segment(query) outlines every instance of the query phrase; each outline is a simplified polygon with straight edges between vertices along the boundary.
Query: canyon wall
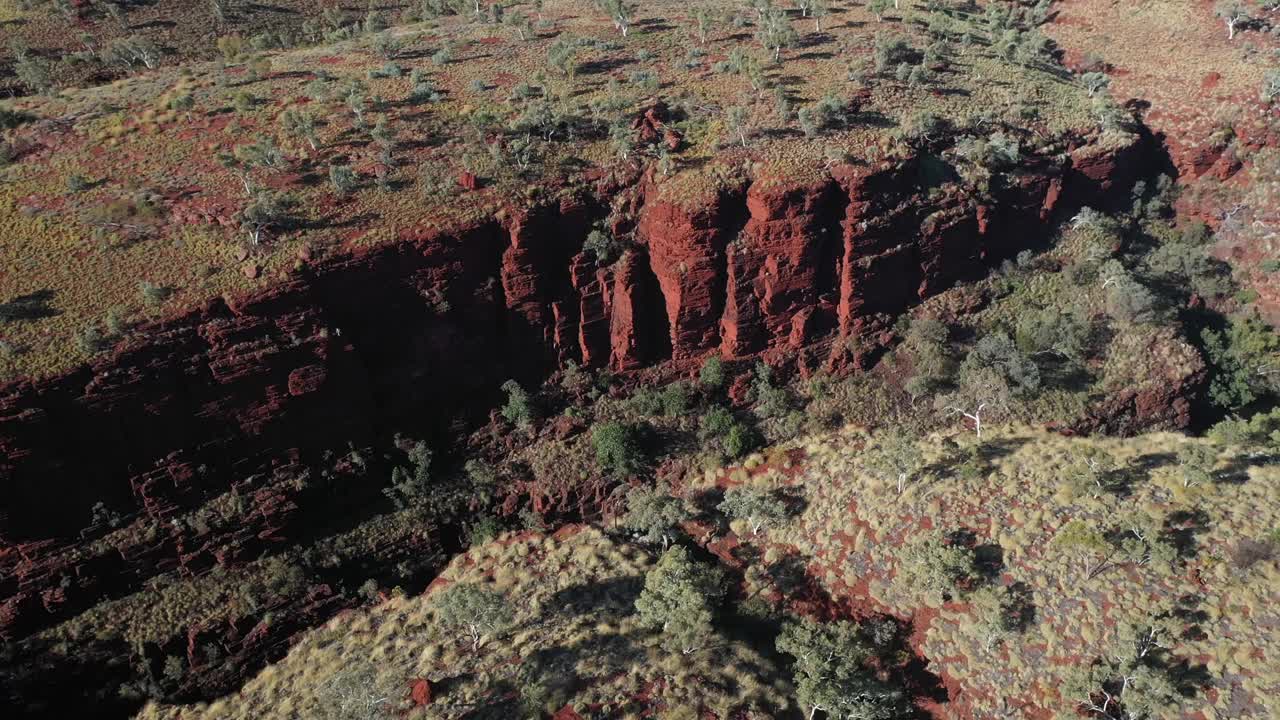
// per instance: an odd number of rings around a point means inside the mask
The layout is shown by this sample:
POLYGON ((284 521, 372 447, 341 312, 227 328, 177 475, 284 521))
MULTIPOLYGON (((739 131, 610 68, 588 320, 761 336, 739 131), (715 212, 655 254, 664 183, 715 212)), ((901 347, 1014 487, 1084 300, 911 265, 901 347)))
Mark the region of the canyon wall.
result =
POLYGON ((1138 139, 1100 151, 1080 142, 1072 153, 1033 158, 981 199, 951 183, 936 183, 922 158, 884 169, 838 165, 821 179, 803 185, 758 178, 694 204, 673 196, 649 175, 627 188, 582 192, 453 232, 414 230, 393 243, 307 264, 288 278, 245 297, 218 299, 179 318, 150 327, 91 366, 48 380, 14 382, 0 389, 0 635, 19 639, 106 598, 137 589, 147 578, 175 567, 203 568, 261 554, 263 546, 289 542, 291 513, 298 503, 287 483, 266 483, 254 500, 256 515, 233 532, 203 536, 184 530, 134 546, 91 550, 81 535, 98 501, 123 513, 160 519, 198 504, 244 479, 288 469, 332 450, 411 426, 454 431, 500 401, 499 385, 511 377, 531 386, 568 362, 627 371, 658 366, 677 372, 694 368, 707 354, 843 368, 859 363, 846 338, 878 336, 907 307, 1044 240, 1055 216, 1082 206, 1128 202, 1127 188, 1146 162, 1148 148, 1138 139), (629 193, 634 244, 620 260, 605 267, 582 249, 594 225, 610 221, 610 196, 629 193))

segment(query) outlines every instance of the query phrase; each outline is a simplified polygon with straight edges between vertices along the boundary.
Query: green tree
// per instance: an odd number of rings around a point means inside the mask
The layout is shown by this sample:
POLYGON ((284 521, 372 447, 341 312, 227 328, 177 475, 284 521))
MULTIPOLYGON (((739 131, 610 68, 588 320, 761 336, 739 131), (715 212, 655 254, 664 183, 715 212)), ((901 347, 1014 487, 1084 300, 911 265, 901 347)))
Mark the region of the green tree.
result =
POLYGON ((1280 98, 1280 69, 1268 71, 1265 75, 1260 93, 1260 97, 1262 101, 1269 104, 1273 103, 1280 98))
POLYGON ((1064 476, 1073 492, 1101 492, 1109 488, 1112 475, 1116 469, 1117 464, 1113 455, 1102 448, 1090 445, 1082 448, 1073 453, 1072 462, 1065 468, 1064 476))
POLYGON ((749 426, 740 421, 727 409, 718 405, 712 405, 702 416, 699 421, 699 438, 704 444, 718 439, 726 457, 730 459, 736 459, 756 448, 760 442, 758 434, 749 426))
POLYGON ((714 355, 707 358, 702 365, 699 372, 699 383, 705 388, 711 390, 720 390, 724 388, 727 381, 726 371, 723 362, 719 356, 714 355))
POLYGON ((873 14, 878 22, 883 22, 884 15, 889 8, 891 4, 890 0, 869 0, 866 6, 867 10, 873 14))
POLYGON ((1075 702, 1077 709, 1091 716, 1111 720, 1159 720, 1176 715, 1184 699, 1170 675, 1166 655, 1183 631, 1183 624, 1165 603, 1159 603, 1133 620, 1118 624, 1112 640, 1111 651, 1087 665, 1078 666, 1066 676, 1062 696, 1075 702))
POLYGON ((702 45, 706 45, 710 33, 717 21, 717 15, 712 9, 704 5, 698 5, 692 11, 690 17, 693 22, 693 31, 699 41, 702 45))
POLYGON ((1110 83, 1110 77, 1102 72, 1089 72, 1081 75, 1081 81, 1085 86, 1091 98, 1101 93, 1106 91, 1110 83))
POLYGON ((1109 566, 1114 549, 1103 533, 1085 520, 1077 519, 1069 522, 1059 529, 1053 539, 1053 545, 1064 552, 1082 568, 1087 580, 1091 580, 1109 566))
POLYGON ((528 393, 514 380, 509 380, 500 387, 507 395, 507 400, 500 410, 503 417, 509 422, 522 429, 529 429, 536 416, 534 405, 528 393))
POLYGON ((643 450, 641 431, 637 426, 619 422, 608 422, 593 428, 592 435, 592 442, 598 464, 608 472, 616 476, 623 477, 637 473, 642 469, 647 459, 643 450))
POLYGON ((1215 7, 1215 13, 1225 24, 1229 40, 1233 40, 1238 29, 1242 26, 1252 21, 1250 7, 1242 0, 1220 0, 1215 7))
POLYGON ((1269 447, 1273 449, 1280 449, 1280 406, 1266 411, 1257 413, 1247 419, 1234 417, 1221 421, 1211 429, 1209 434, 1216 442, 1246 446, 1269 447))
POLYGON ((1156 298, 1147 286, 1137 280, 1119 261, 1113 259, 1105 262, 1099 270, 1099 274, 1105 294, 1107 314, 1124 325, 1133 325, 1149 323, 1159 319, 1160 313, 1156 298))
POLYGON ((341 196, 346 196, 351 194, 357 187, 357 179, 353 170, 347 165, 329 165, 329 179, 335 191, 341 196))
POLYGON ((278 229, 292 221, 292 209, 297 206, 297 200, 287 194, 273 193, 264 191, 256 193, 249 203, 244 206, 238 214, 239 224, 255 245, 260 244, 265 234, 278 229))
POLYGON ((577 55, 579 51, 579 46, 576 40, 562 34, 548 47, 547 56, 549 65, 566 77, 571 77, 577 72, 577 55))
POLYGON ((907 391, 915 398, 933 391, 942 382, 950 378, 955 370, 956 363, 949 344, 950 329, 944 322, 932 317, 926 317, 918 319, 911 320, 902 345, 910 355, 913 372, 906 384, 907 391))
POLYGON ((808 710, 810 720, 821 710, 831 718, 844 718, 864 720, 890 720, 901 717, 905 711, 903 693, 878 679, 871 665, 874 654, 873 646, 866 640, 860 626, 850 621, 819 623, 809 618, 787 622, 776 641, 776 649, 795 658, 793 665, 794 681, 799 704, 808 710))
POLYGON ((274 139, 266 135, 257 135, 252 141, 236 146, 233 150, 233 154, 245 169, 262 168, 273 171, 282 169, 285 163, 284 156, 274 139))
POLYGON ((529 18, 524 13, 505 13, 501 22, 514 30, 519 40, 523 42, 529 40, 534 35, 532 24, 529 18))
POLYGON ((897 576, 903 584, 926 596, 947 597, 956 591, 958 583, 976 575, 973 551, 969 548, 950 542, 938 530, 925 534, 903 550, 897 576))
POLYGON ((981 441, 983 425, 990 413, 1004 410, 1012 399, 1033 394, 1040 388, 1040 375, 1038 366, 1020 350, 1004 332, 996 332, 985 336, 972 348, 960 365, 957 385, 953 392, 937 397, 936 406, 951 415, 960 415, 973 422, 976 435, 981 441))
POLYGON ((760 17, 756 35, 757 41, 768 51, 772 54, 775 62, 780 62, 782 49, 793 47, 798 40, 798 35, 793 27, 787 14, 783 10, 770 8, 764 11, 760 17))
POLYGON ((1213 468, 1217 461, 1217 453, 1215 449, 1208 445, 1197 443, 1186 443, 1179 448, 1176 454, 1183 486, 1187 488, 1199 485, 1207 485, 1213 481, 1213 468))
POLYGON ((907 481, 920 472, 924 464, 924 457, 914 440, 908 432, 890 429, 883 433, 880 444, 869 456, 867 461, 870 468, 876 473, 888 476, 895 482, 899 495, 903 492, 907 481))
POLYGON ((36 93, 47 93, 54 88, 53 76, 49 62, 32 54, 20 45, 12 44, 11 51, 14 56, 13 70, 19 81, 36 93))
POLYGON ((1280 392, 1280 337, 1264 321, 1252 316, 1238 316, 1232 318, 1230 325, 1221 332, 1206 328, 1202 333, 1202 338, 1213 372, 1210 382, 1210 397, 1214 404, 1229 410, 1236 410, 1251 405, 1262 398, 1280 392))
POLYGON ((743 148, 747 148, 747 138, 752 133, 752 129, 750 121, 750 113, 747 107, 740 106, 736 106, 729 108, 726 112, 726 119, 729 129, 739 140, 743 148))
POLYGON ((370 136, 381 151, 383 162, 388 162, 396 144, 397 136, 395 129, 388 123, 385 116, 378 118, 370 132, 370 136))
POLYGON ((424 441, 410 442, 405 451, 410 464, 408 468, 398 465, 393 468, 390 485, 383 490, 383 494, 390 499, 397 509, 403 509, 410 506, 415 500, 426 495, 430 487, 430 468, 434 453, 424 441))
POLYGON ((725 491, 724 498, 717 508, 731 518, 747 521, 751 525, 752 535, 757 535, 764 525, 780 522, 787 518, 787 507, 774 489, 749 485, 737 485, 725 491))
POLYGON ((774 382, 773 368, 763 361, 758 361, 754 367, 752 387, 752 394, 755 404, 753 409, 756 415, 764 419, 781 417, 790 410, 790 394, 785 386, 774 382))
POLYGON ((689 518, 690 514, 682 501, 656 488, 643 487, 632 490, 627 497, 627 511, 622 520, 622 525, 639 533, 641 542, 652 543, 660 543, 665 551, 680 530, 681 524, 689 518))
POLYGON ((640 620, 644 625, 662 630, 664 644, 688 654, 702 647, 712 633, 715 613, 723 597, 724 590, 721 576, 716 568, 694 561, 683 547, 673 546, 665 551, 653 568, 646 573, 644 587, 634 604, 640 620))
POLYGON ((600 265, 610 265, 622 255, 623 245, 613 234, 602 228, 594 228, 589 232, 582 249, 594 256, 600 265))
POLYGON ((809 16, 813 18, 815 25, 815 32, 822 32, 822 20, 829 14, 830 10, 829 0, 807 0, 809 16))
POLYGON ((598 6, 608 14, 615 27, 623 37, 627 36, 632 23, 635 10, 635 5, 624 0, 596 0, 598 6))
POLYGON ((1075 313, 1064 311, 1055 307, 1048 307, 1040 310, 1025 313, 1018 319, 1015 332, 1015 343, 1018 349, 1032 357, 1040 355, 1055 355, 1065 360, 1076 362, 1083 360, 1088 342, 1089 328, 1075 313))
POLYGON ((995 645, 1011 635, 1018 629, 1018 619, 1008 588, 995 586, 985 586, 977 589, 967 596, 966 600, 974 617, 975 628, 984 642, 986 648, 990 649, 995 645))
POLYGON ((478 649, 485 637, 502 631, 511 625, 514 619, 514 613, 506 599, 500 592, 474 583, 455 583, 436 593, 432 599, 440 623, 470 639, 473 651, 478 649))

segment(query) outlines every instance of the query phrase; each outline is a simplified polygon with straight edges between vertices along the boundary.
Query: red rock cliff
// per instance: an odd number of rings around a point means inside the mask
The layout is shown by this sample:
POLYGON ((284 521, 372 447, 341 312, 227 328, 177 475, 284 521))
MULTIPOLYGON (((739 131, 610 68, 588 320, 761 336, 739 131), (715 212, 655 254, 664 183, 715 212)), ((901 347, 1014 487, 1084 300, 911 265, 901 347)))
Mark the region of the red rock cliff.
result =
MULTIPOLYGON (((582 248, 589 229, 608 215, 606 198, 589 193, 506 215, 458 233, 408 232, 400 242, 323 261, 251 296, 218 301, 146 331, 141 339, 79 371, 41 382, 16 382, 0 389, 0 479, 6 491, 0 523, 0 630, 21 636, 80 606, 66 597, 91 600, 112 563, 59 566, 98 499, 160 517, 220 492, 233 480, 411 425, 447 427, 497 403, 499 384, 512 377, 532 385, 566 362, 628 370, 663 363, 685 368, 704 355, 793 357, 800 349, 811 362, 843 363, 847 337, 883 328, 910 304, 970 277, 1040 239, 1057 205, 1102 202, 1134 146, 1089 155, 1082 169, 1069 156, 1035 159, 993 194, 975 198, 949 183, 929 194, 919 162, 878 170, 842 166, 806 185, 760 179, 692 206, 670 197, 650 177, 633 188, 634 247, 612 266, 599 266, 582 248), (71 576, 71 586, 50 599, 51 587, 71 576)), ((146 561, 114 582, 133 586, 191 552, 174 540, 152 549, 146 561)), ((262 531, 279 527, 283 515, 263 517, 262 531)), ((288 508, 290 498, 281 496, 272 507, 288 508)))

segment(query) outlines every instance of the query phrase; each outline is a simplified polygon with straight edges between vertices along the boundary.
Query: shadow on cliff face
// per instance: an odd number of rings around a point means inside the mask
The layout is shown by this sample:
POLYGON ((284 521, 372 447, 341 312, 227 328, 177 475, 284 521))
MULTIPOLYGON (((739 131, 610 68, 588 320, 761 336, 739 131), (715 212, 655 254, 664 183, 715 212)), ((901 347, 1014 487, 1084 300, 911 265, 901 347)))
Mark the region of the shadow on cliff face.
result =
POLYGON ((129 717, 141 707, 141 701, 122 698, 117 689, 132 677, 133 670, 127 661, 129 650, 122 641, 94 641, 70 643, 45 641, 26 644, 6 643, 0 651, 0 702, 6 709, 6 717, 39 720, 59 720, 72 717, 120 718, 129 717))

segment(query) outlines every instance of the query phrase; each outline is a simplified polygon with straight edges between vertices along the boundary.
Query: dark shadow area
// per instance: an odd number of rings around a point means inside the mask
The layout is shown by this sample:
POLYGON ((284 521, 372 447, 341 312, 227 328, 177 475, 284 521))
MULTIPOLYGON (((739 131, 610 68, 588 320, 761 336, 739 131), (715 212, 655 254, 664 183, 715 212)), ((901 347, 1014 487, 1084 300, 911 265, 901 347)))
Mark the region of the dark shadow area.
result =
POLYGON ((1164 527, 1161 533, 1161 540, 1172 546, 1176 551, 1179 559, 1188 560, 1197 556, 1199 548, 1198 535, 1208 530, 1209 517, 1203 510, 1195 509, 1193 510, 1182 510, 1171 513, 1165 518, 1164 527))
POLYGON ((61 312, 50 306, 55 296, 54 291, 46 289, 20 296, 0 304, 0 322, 41 319, 57 316, 61 312))

